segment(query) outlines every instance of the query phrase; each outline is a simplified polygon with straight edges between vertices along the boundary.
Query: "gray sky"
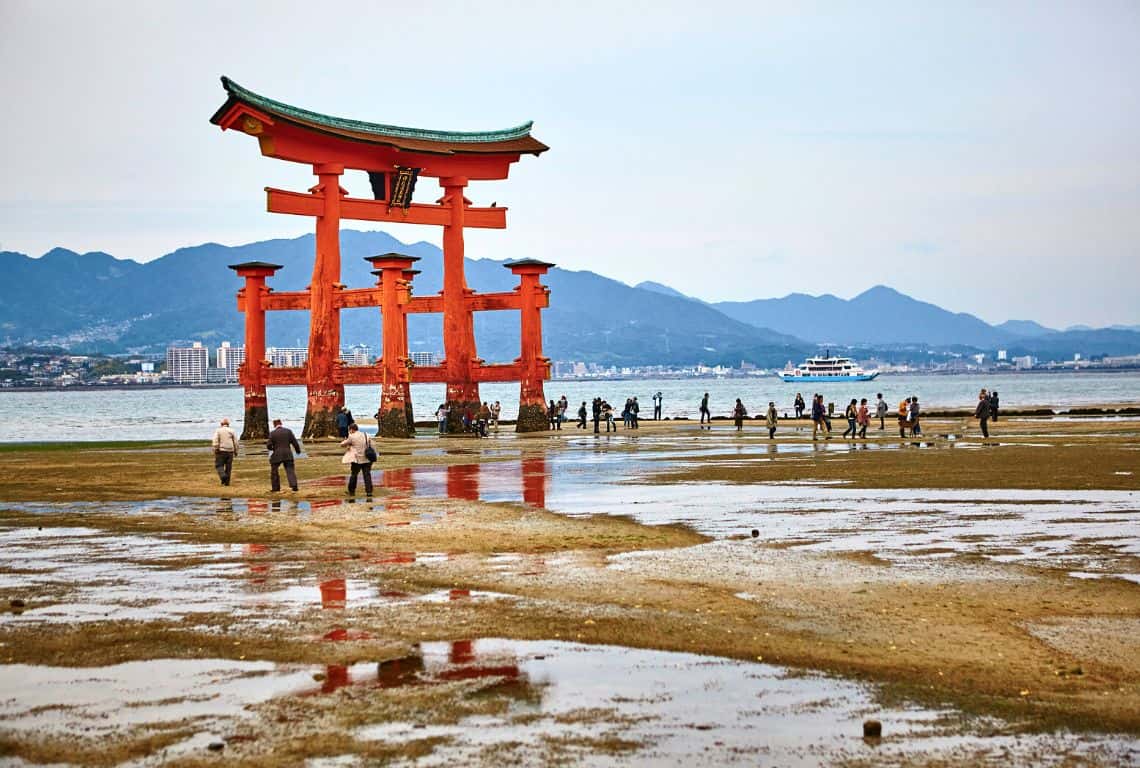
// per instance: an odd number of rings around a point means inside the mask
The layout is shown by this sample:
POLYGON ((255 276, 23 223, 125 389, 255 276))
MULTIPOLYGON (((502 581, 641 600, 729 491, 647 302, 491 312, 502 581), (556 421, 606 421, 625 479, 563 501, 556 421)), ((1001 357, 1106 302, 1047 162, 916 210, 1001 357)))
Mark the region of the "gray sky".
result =
MULTIPOLYGON (((265 95, 325 113, 386 123, 458 130, 501 128, 535 119, 534 135, 553 148, 542 157, 523 157, 506 182, 472 184, 470 198, 510 206, 507 230, 469 233, 469 257, 541 257, 572 269, 590 269, 632 284, 650 278, 708 300, 772 297, 795 291, 850 297, 877 283, 994 322, 1023 317, 1056 326, 1140 322, 1140 2, 545 3, 459 2, 60 2, 0 0, 0 168, 0 248, 38 255, 56 245, 147 261, 182 246, 211 241, 233 244, 312 231, 311 220, 264 213, 264 185, 305 191, 314 182, 308 167, 261 158, 249 137, 222 132, 206 121, 223 100, 221 74, 265 95)), ((437 228, 398 226, 389 230, 402 240, 440 241, 437 228)), ((367 197, 367 181, 357 172, 344 179, 350 194, 367 197)), ((423 181, 416 199, 438 197, 434 180, 423 181)))

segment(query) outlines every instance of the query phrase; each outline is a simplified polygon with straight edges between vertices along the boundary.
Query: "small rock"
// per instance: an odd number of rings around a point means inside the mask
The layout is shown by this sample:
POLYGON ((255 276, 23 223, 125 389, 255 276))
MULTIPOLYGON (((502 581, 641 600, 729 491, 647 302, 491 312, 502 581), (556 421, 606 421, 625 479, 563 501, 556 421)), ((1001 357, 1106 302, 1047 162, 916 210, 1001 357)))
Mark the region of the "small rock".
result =
POLYGON ((1081 666, 1074 666, 1069 670, 1069 674, 1076 676, 1081 676, 1084 674, 1081 666))
POLYGON ((219 742, 212 742, 208 744, 207 749, 211 751, 218 752, 222 751, 225 747, 224 742, 217 741, 219 742))
POLYGON ((755 538, 759 537, 759 533, 758 529, 752 529, 751 534, 752 537, 755 538))
POLYGON ((317 672, 312 675, 312 680, 319 682, 324 681, 327 677, 325 673, 317 672))
POLYGON ((22 608, 26 606, 24 599, 14 598, 9 601, 10 606, 14 608, 22 608))
POLYGON ((882 725, 880 721, 872 719, 870 719, 863 722, 863 737, 876 739, 881 738, 882 732, 882 725))

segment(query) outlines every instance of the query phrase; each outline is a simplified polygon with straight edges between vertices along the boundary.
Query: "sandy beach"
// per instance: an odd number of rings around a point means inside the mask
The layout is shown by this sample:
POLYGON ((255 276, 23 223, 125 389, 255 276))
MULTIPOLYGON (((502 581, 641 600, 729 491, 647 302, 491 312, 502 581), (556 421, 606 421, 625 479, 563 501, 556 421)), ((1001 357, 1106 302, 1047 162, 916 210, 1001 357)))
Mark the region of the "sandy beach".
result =
POLYGON ((231 488, 219 487, 205 444, 9 445, 0 450, 0 531, 4 537, 0 654, 8 677, 49 691, 53 680, 82 693, 137 666, 171 686, 146 701, 122 704, 132 713, 110 739, 95 696, 89 706, 5 693, 0 754, 28 761, 108 765, 165 754, 169 764, 300 765, 316 759, 547 763, 580 761, 686 764, 697 746, 715 763, 748 762, 759 722, 800 736, 767 756, 778 764, 959 764, 1007 753, 1013 763, 1116 765, 1140 760, 1140 418, 1003 416, 983 442, 973 420, 955 416, 925 418, 922 437, 900 440, 893 421, 864 440, 817 440, 803 423, 782 423, 773 441, 756 421, 739 434, 725 421, 703 431, 693 422, 651 423, 599 437, 568 424, 551 434, 379 441, 375 496, 346 500, 338 446, 313 442, 297 463, 301 491, 271 495, 261 446, 244 445, 231 488), (754 693, 753 720, 710 725, 698 714, 645 702, 686 698, 647 682, 609 700, 588 686, 557 706, 574 682, 575 657, 611 670, 615 680, 657 665, 735 696, 776 682, 806 699, 783 710, 754 693), (191 703, 230 695, 235 705, 206 714, 191 703), (883 739, 861 739, 865 719, 883 721, 883 739), (815 730, 808 712, 828 712, 828 726, 815 730), (216 665, 204 678, 186 670, 195 663, 216 665), (671 740, 669 727, 692 737, 671 740))

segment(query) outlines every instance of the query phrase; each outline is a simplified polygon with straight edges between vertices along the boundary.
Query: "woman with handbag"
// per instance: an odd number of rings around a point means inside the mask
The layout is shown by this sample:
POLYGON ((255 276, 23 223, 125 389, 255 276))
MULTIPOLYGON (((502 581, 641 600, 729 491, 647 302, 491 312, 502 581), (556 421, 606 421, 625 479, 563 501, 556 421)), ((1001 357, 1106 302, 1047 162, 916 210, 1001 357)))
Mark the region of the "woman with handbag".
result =
POLYGON ((373 491, 371 472, 371 467, 377 456, 368 436, 360 431, 357 425, 353 423, 348 427, 349 431, 347 438, 339 444, 347 449, 340 462, 351 465, 351 472, 347 486, 347 495, 354 495, 357 483, 357 475, 362 472, 366 495, 371 496, 373 491))

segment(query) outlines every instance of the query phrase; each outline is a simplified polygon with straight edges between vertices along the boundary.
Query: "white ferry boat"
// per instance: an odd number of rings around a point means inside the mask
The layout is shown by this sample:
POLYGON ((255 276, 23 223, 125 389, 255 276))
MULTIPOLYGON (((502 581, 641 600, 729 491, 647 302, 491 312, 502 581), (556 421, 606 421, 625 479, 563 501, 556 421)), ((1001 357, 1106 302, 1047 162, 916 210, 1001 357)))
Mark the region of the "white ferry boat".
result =
POLYGON ((867 371, 853 363, 849 357, 831 357, 828 350, 823 357, 812 357, 792 370, 790 362, 787 369, 776 373, 785 382, 842 382, 869 381, 875 379, 879 374, 878 370, 867 371))

